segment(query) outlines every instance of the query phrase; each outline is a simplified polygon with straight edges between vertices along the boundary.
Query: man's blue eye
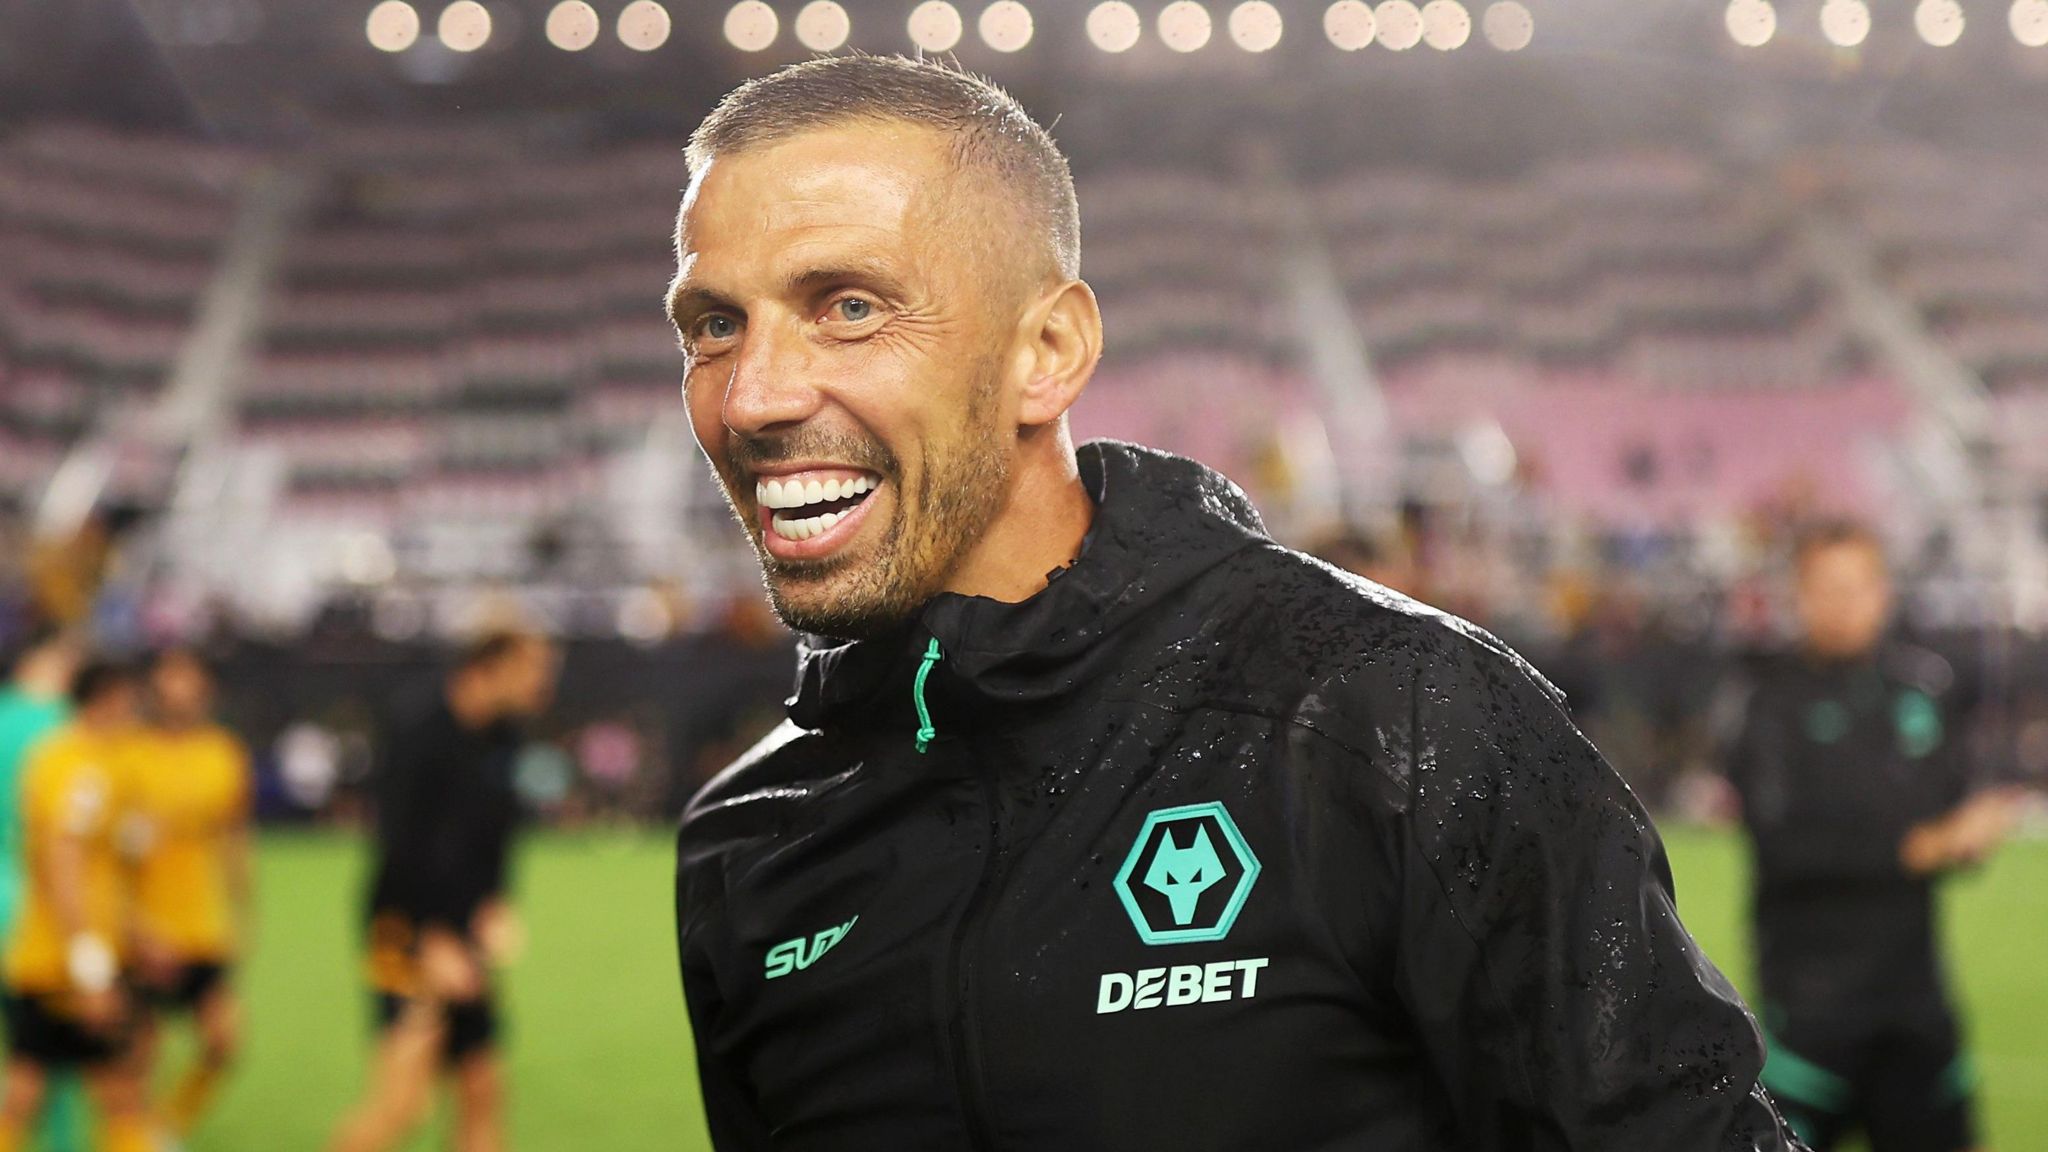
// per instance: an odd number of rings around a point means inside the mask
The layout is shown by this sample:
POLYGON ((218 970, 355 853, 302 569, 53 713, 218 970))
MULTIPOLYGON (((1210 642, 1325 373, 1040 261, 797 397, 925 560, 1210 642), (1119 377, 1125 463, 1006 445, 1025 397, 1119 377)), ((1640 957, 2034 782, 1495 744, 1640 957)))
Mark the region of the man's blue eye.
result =
POLYGON ((705 322, 704 329, 706 335, 714 339, 727 339, 736 333, 736 325, 730 317, 719 315, 710 316, 705 322))
POLYGON ((842 318, 849 321, 858 322, 870 317, 873 305, 869 301, 858 298, 848 298, 840 301, 837 306, 842 318))

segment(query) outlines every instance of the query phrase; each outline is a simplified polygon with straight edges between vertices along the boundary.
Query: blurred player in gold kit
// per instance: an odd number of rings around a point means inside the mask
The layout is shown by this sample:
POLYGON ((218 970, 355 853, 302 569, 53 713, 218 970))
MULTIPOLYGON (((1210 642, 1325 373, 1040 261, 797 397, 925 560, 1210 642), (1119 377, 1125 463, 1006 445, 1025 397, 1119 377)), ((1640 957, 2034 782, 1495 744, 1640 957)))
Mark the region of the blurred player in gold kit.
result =
MULTIPOLYGON (((31 636, 14 663, 11 680, 0 688, 0 942, 9 935, 19 910, 24 886, 19 811, 22 778, 31 752, 50 734, 63 728, 70 715, 69 692, 85 652, 76 637, 47 629, 31 636)), ((90 1111, 77 1077, 68 1074, 57 1077, 46 1087, 44 1113, 38 1132, 43 1152, 85 1152, 90 1136, 90 1111)))
POLYGON ((4 1005, 8 1048, 4 1096, 0 1096, 0 1152, 16 1152, 41 1108, 51 1073, 74 1069, 83 1076, 104 1125, 98 1147, 110 1152, 157 1152, 144 1087, 125 1051, 132 1015, 118 977, 129 951, 129 883, 118 834, 135 745, 136 686, 132 672, 115 664, 90 663, 78 672, 71 692, 75 718, 34 748, 22 780, 21 813, 27 885, 23 907, 6 949, 4 1005))
POLYGON ((212 719, 214 680, 196 653, 176 647, 159 654, 150 671, 151 723, 140 736, 129 797, 127 848, 134 853, 135 945, 134 980, 141 1003, 132 1055, 143 1083, 152 1083, 160 1019, 190 1014, 200 1041, 195 1062, 177 1080, 158 1110, 170 1132, 181 1137, 190 1132, 213 1097, 239 1046, 239 1006, 229 979, 249 918, 251 884, 250 779, 247 753, 238 738, 212 719))

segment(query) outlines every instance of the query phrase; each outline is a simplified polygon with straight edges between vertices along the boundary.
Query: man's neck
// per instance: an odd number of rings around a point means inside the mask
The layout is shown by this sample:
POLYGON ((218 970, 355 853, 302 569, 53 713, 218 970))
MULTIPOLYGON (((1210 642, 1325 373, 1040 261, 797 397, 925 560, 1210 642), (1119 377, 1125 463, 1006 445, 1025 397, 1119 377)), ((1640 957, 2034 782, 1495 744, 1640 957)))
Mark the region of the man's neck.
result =
POLYGON ((1826 648, 1807 643, 1801 646, 1809 663, 1822 666, 1843 666, 1865 662, 1872 659, 1879 645, 1874 644, 1857 649, 1826 648))
POLYGON ((1097 509, 1080 477, 1070 445, 1063 451, 1035 461, 1022 460, 1004 505, 982 539, 957 570, 945 590, 959 595, 985 597, 1008 603, 1024 601, 1045 588, 1049 574, 1075 561, 1097 509))

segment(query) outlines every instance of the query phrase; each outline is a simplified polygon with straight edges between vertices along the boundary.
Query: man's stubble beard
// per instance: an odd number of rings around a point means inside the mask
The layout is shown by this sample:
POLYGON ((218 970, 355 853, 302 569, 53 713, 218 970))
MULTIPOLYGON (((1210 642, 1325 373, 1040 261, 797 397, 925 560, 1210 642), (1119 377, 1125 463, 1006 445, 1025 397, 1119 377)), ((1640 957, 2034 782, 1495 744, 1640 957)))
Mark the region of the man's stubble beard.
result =
MULTIPOLYGON (((758 520, 747 525, 772 607, 786 626, 798 632, 845 640, 871 639, 901 626, 942 589, 963 558, 977 545, 1002 507, 1007 494, 1009 459, 1000 442, 1000 370, 991 358, 977 370, 962 435, 949 450, 926 456, 913 501, 903 489, 900 467, 882 472, 894 489, 890 519, 880 540, 862 555, 830 557, 820 561, 784 562, 768 552, 758 520)), ((859 456, 861 461, 895 460, 884 448, 875 444, 859 456)), ((727 496, 737 516, 741 513, 728 479, 727 496)), ((745 476, 745 471, 734 466, 728 476, 745 476)))

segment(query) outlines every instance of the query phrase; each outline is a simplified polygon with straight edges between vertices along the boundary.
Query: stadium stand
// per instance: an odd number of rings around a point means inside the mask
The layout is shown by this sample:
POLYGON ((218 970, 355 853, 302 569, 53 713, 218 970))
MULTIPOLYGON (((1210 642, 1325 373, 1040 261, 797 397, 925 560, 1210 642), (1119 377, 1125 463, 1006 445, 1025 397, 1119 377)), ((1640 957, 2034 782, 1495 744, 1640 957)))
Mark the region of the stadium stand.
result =
POLYGON ((167 138, 130 136, 77 126, 39 125, 0 140, 0 385, 0 492, 21 498, 48 477, 70 445, 101 421, 119 421, 145 409, 163 385, 189 331, 198 298, 210 280, 251 159, 233 150, 167 138))

